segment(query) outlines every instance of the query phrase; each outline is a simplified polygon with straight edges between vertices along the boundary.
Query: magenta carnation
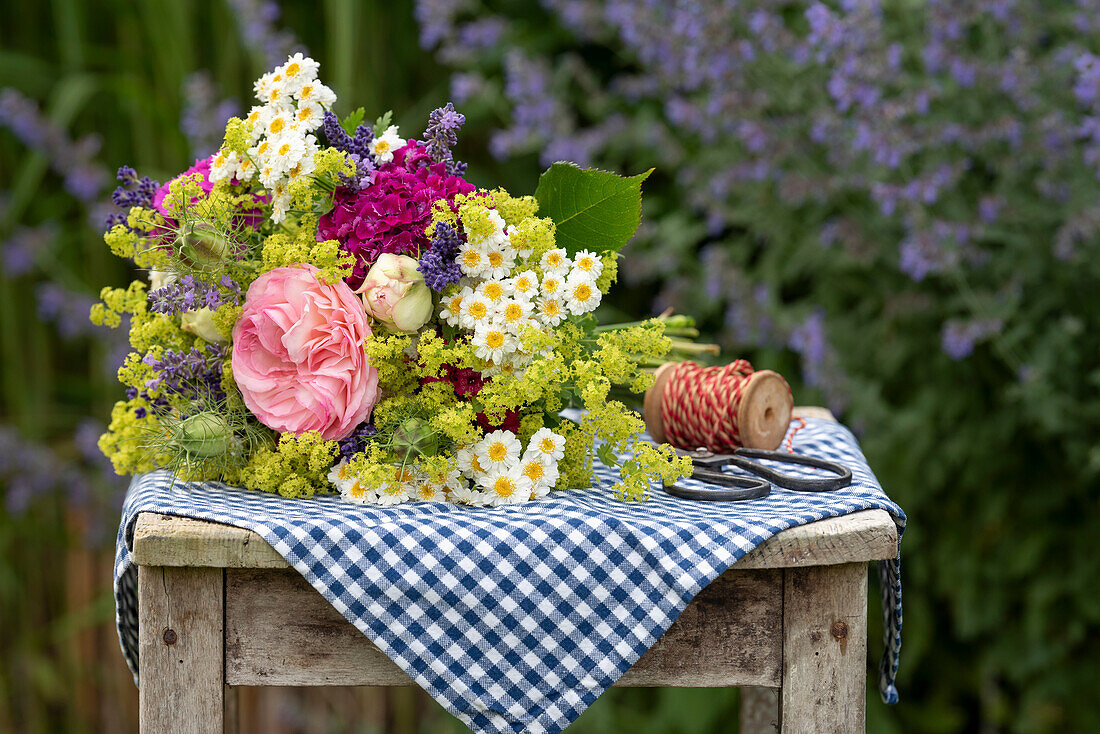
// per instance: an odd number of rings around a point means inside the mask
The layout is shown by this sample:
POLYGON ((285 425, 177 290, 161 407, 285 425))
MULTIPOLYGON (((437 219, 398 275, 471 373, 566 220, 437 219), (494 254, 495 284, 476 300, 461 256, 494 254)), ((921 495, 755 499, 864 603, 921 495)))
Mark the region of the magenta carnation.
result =
POLYGON ((429 248, 430 241, 424 232, 431 221, 431 205, 435 200, 445 199, 452 203, 457 194, 473 192, 474 187, 459 176, 446 174, 445 163, 435 163, 424 146, 418 141, 411 141, 395 152, 392 162, 374 173, 373 182, 362 190, 342 190, 337 192, 334 209, 319 220, 318 241, 334 239, 339 241, 343 249, 356 257, 353 273, 347 280, 353 290, 361 285, 370 266, 381 253, 401 254, 416 257, 429 248))

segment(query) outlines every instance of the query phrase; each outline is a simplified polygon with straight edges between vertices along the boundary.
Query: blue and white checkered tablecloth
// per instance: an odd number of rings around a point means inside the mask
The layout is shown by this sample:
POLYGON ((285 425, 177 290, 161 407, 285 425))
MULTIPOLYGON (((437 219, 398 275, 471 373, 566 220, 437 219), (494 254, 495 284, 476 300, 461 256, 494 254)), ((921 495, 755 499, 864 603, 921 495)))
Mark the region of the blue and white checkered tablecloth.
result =
MULTIPOLYGON (((172 486, 164 471, 135 477, 126 498, 117 543, 115 582, 118 627, 123 652, 136 677, 138 662, 136 571, 130 552, 137 514, 155 512, 226 523, 257 532, 342 614, 448 710, 477 732, 560 732, 573 721, 664 633, 697 593, 753 548, 781 529, 875 507, 889 511, 902 529, 905 515, 883 492, 850 432, 838 424, 812 419, 792 438, 795 451, 843 463, 853 469, 853 485, 833 493, 813 494, 774 489, 768 498, 748 502, 706 503, 676 499, 657 488, 647 503, 616 501, 609 489, 616 475, 599 465, 595 488, 554 492, 544 501, 489 510, 423 502, 386 508, 346 504, 333 497, 293 500, 213 484, 172 486)), ((886 647, 879 678, 884 701, 894 702, 901 623, 900 559, 882 563, 886 647)))

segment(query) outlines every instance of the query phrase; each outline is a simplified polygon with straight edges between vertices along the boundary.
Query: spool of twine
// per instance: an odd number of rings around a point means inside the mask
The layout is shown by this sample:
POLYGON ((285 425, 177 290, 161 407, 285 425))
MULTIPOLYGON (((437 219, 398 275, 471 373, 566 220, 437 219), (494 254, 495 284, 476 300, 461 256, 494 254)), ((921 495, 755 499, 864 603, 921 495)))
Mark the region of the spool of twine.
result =
POLYGON ((692 361, 660 366, 656 374, 656 384, 645 394, 644 411, 647 427, 654 440, 690 450, 703 446, 717 452, 728 452, 740 446, 773 450, 779 448, 790 423, 794 400, 789 385, 782 376, 771 370, 755 371, 749 362, 740 359, 721 367, 702 367, 692 361))

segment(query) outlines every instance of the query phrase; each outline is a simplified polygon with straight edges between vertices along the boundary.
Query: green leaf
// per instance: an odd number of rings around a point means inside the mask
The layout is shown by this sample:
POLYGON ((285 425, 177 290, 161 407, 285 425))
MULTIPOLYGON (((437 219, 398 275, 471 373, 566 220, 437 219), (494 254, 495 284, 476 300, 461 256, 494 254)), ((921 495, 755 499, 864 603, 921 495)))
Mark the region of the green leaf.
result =
POLYGON ((356 130, 363 120, 365 115, 365 111, 363 107, 359 107, 347 115, 341 122, 341 126, 348 135, 354 135, 356 130))
POLYGON ((652 173, 652 169, 636 176, 626 177, 596 169, 582 169, 574 163, 557 162, 541 175, 535 195, 539 203, 539 214, 555 221, 557 244, 571 254, 583 249, 598 251, 607 250, 618 251, 631 239, 641 221, 641 184, 652 173))
POLYGON ((374 124, 374 136, 381 136, 392 123, 393 115, 393 110, 388 110, 387 112, 376 120, 374 124))
POLYGON ((596 450, 597 456, 604 465, 610 467, 614 467, 618 465, 618 460, 616 455, 608 443, 603 443, 596 450))

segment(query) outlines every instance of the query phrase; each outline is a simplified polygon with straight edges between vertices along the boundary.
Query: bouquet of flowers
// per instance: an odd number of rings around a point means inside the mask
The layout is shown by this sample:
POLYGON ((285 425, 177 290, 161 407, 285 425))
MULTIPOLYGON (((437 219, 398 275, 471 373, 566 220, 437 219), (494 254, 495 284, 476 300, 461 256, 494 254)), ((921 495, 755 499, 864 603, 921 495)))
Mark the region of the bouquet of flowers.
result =
POLYGON ((649 173, 628 178, 558 162, 542 175, 534 197, 476 188, 451 152, 465 118, 450 104, 433 111, 421 139, 404 139, 388 113, 370 125, 360 109, 341 120, 332 111, 337 95, 318 80, 318 63, 298 53, 254 83, 258 104, 243 119, 230 119, 220 151, 162 185, 123 167, 105 240, 110 249, 149 274, 124 289, 105 288, 91 320, 114 327, 128 323, 132 351, 118 372, 127 398, 116 403, 100 446, 120 474, 166 468, 186 480, 216 480, 296 498, 336 490, 349 502, 391 504, 409 501, 443 501, 486 506, 538 500, 555 488, 591 486, 594 456, 621 471, 615 491, 622 498, 643 499, 654 481, 671 482, 691 470, 670 448, 639 439, 645 422, 612 394, 612 389, 642 393, 653 383, 649 369, 665 359, 691 325, 673 317, 600 327, 592 314, 616 279, 618 253, 639 226, 641 183, 649 173), (583 408, 575 422, 560 417, 568 407, 583 408))

